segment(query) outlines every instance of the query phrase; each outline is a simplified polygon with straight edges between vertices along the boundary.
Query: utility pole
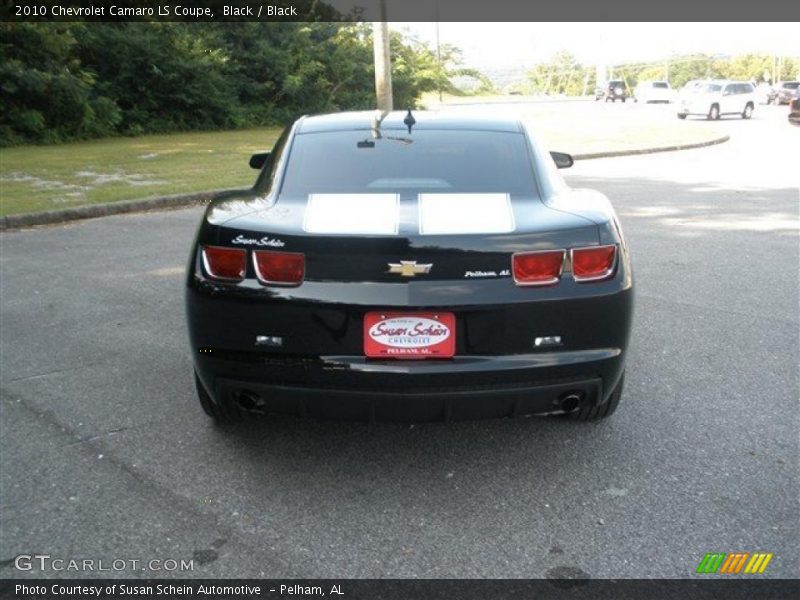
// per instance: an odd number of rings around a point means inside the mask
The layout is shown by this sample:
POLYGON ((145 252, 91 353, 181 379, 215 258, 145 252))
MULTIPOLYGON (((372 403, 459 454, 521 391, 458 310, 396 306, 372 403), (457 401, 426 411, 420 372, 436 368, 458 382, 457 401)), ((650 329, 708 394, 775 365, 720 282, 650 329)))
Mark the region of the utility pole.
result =
POLYGON ((598 36, 598 51, 596 55, 596 69, 595 78, 596 88, 603 88, 608 78, 609 80, 611 75, 608 71, 605 53, 605 44, 604 35, 601 31, 598 36))
POLYGON ((388 25, 387 19, 386 0, 381 0, 380 7, 381 22, 373 22, 373 38, 375 73, 375 85, 378 110, 384 115, 393 110, 393 103, 391 73, 391 62, 388 25))
POLYGON ((437 1, 436 10, 436 28, 435 32, 436 36, 436 43, 437 65, 439 72, 439 77, 437 77, 438 95, 439 103, 442 104, 442 87, 441 83, 442 67, 440 45, 440 32, 439 28, 438 5, 437 1))

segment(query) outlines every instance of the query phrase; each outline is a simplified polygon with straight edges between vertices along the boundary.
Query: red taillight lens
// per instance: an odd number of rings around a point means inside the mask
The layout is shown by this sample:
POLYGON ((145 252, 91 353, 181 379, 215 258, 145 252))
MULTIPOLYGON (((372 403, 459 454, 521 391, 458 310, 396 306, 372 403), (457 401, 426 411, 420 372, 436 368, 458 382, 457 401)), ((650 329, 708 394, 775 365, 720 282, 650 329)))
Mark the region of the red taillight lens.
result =
POLYGON ((566 250, 556 250, 548 251, 517 253, 512 256, 512 264, 514 280, 519 285, 547 285, 555 283, 559 280, 563 265, 566 250))
POLYGON ((305 258, 303 254, 299 253, 264 251, 254 251, 254 263, 257 276, 261 283, 283 285, 298 285, 303 282, 305 267, 305 258))
POLYGON ((616 251, 616 245, 607 245, 609 246, 592 247, 576 249, 571 249, 571 257, 573 277, 577 282, 598 281, 610 277, 614 270, 616 251))
POLYGON ((203 246, 202 252, 203 265, 208 276, 214 279, 239 282, 243 280, 246 272, 246 250, 242 249, 210 246, 203 246))

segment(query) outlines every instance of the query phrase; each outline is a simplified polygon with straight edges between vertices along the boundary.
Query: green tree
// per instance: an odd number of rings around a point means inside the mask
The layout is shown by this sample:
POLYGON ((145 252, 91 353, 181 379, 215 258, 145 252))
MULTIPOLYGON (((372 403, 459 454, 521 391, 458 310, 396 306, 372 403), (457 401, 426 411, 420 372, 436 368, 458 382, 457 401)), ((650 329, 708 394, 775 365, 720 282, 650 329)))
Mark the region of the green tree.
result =
POLYGON ((592 67, 580 64, 572 54, 563 50, 556 53, 551 60, 534 66, 528 73, 529 91, 533 93, 579 95, 593 91, 596 84, 594 71, 592 67))
POLYGON ((56 142, 67 139, 111 134, 122 116, 112 99, 95 92, 93 75, 82 67, 76 53, 78 43, 73 31, 74 25, 67 23, 1 23, 0 28, 0 133, 0 145, 36 141, 56 142))
POLYGON ((235 124, 238 105, 229 81, 228 57, 212 29, 182 23, 132 23, 113 24, 85 24, 78 55, 84 68, 92 73, 97 82, 96 87, 105 96, 112 98, 122 111, 121 129, 126 133, 163 132, 172 130, 211 129, 235 124))
MULTIPOLYGON (((271 23, 222 21, 213 23, 159 22, 105 23, 6 23, 1 25, 0 63, 2 114, 0 118, 0 145, 24 142, 53 142, 92 136, 248 126, 285 123, 304 113, 372 108, 375 104, 371 26, 361 23, 315 22, 283 22, 271 23)), ((452 78, 465 75, 477 79, 485 92, 492 84, 478 72, 462 67, 460 52, 454 46, 441 46, 441 61, 425 43, 395 32, 391 36, 394 97, 397 108, 413 107, 422 93, 438 89, 458 94, 452 78)), ((300 1, 314 11, 314 2, 300 1)))

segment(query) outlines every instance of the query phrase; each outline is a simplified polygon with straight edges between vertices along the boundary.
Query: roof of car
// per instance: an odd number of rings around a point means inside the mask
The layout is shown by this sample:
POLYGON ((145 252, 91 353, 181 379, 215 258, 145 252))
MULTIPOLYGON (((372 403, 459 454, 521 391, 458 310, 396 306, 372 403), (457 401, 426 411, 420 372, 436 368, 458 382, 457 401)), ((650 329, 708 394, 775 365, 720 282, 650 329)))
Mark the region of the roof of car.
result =
POLYGON ((705 80, 705 83, 722 85, 731 84, 751 84, 752 86, 752 81, 738 80, 714 79, 712 80, 705 80))
MULTIPOLYGON (((523 132, 518 118, 502 115, 489 115, 478 113, 471 113, 412 110, 412 115, 416 122, 412 128, 416 130, 469 130, 478 131, 523 132)), ((298 133, 310 133, 355 130, 370 130, 377 111, 360 111, 356 112, 344 112, 304 117, 298 127, 298 133)), ((408 128, 403 122, 407 115, 408 110, 390 112, 381 123, 380 128, 388 130, 404 130, 408 128)))

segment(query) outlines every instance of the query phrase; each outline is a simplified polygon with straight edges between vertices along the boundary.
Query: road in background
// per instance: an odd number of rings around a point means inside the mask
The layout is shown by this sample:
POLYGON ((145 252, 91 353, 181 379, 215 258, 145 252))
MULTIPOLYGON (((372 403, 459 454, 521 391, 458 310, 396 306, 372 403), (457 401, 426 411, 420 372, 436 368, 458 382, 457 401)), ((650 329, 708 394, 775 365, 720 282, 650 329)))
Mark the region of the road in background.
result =
MULTIPOLYGON (((797 577, 800 552, 798 446, 798 186, 795 154, 800 131, 786 124, 783 108, 763 107, 752 121, 728 120, 717 124, 731 134, 731 142, 699 150, 580 162, 566 174, 572 185, 599 188, 614 201, 632 248, 637 287, 635 324, 621 409, 605 423, 581 424, 546 418, 405 426, 262 419, 237 428, 217 428, 201 412, 194 394, 183 308, 183 270, 201 209, 112 217, 56 227, 1 234, 2 352, 0 442, 0 577, 25 576, 10 564, 17 554, 37 552, 66 558, 195 559, 195 577, 691 577, 705 552, 762 551, 775 553, 765 577, 797 577)), ((121 576, 161 576, 163 572, 120 572, 121 576)))
MULTIPOLYGON (((442 110, 464 114, 495 112, 506 115, 514 115, 529 122, 538 139, 551 148, 574 154, 585 154, 626 151, 701 143, 719 139, 726 134, 726 123, 693 118, 683 121, 676 118, 676 108, 674 104, 644 104, 631 101, 607 103, 603 101, 577 100, 559 102, 549 101, 520 101, 518 96, 511 96, 508 102, 489 104, 461 104, 443 105, 442 110)), ((772 106, 758 111, 759 118, 772 117, 772 106)))

